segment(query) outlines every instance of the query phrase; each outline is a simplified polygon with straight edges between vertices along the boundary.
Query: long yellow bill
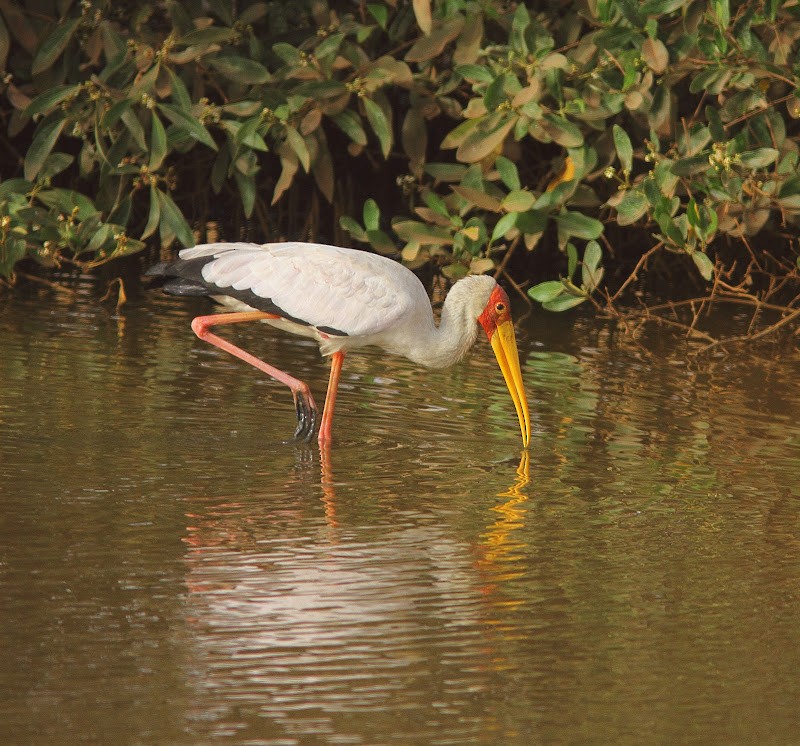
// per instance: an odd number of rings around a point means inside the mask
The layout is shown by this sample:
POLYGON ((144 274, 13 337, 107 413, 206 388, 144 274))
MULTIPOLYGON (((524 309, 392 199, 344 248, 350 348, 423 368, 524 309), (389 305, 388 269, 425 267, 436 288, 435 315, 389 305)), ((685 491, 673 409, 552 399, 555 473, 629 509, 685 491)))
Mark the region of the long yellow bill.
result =
POLYGON ((490 341, 493 350, 513 401, 518 416, 524 448, 529 446, 531 431, 529 409, 523 384, 513 323, 509 320, 498 324, 490 341))

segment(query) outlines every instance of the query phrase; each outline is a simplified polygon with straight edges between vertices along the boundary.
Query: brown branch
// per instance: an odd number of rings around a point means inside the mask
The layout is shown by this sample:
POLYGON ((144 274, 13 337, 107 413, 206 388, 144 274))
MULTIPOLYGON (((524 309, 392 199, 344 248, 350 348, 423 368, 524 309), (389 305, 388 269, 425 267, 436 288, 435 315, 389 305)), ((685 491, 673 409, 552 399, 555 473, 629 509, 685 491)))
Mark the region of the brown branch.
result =
POLYGON ((620 295, 630 283, 637 279, 637 275, 639 271, 646 262, 648 258, 658 250, 664 246, 663 242, 659 242, 642 255, 631 273, 610 299, 610 304, 614 303, 620 295))
POLYGON ((797 319, 800 319, 800 309, 797 309, 777 322, 756 333, 737 336, 719 340, 715 340, 699 350, 691 353, 695 355, 702 354, 715 347, 729 344, 745 342, 750 342, 774 333, 775 331, 797 319))

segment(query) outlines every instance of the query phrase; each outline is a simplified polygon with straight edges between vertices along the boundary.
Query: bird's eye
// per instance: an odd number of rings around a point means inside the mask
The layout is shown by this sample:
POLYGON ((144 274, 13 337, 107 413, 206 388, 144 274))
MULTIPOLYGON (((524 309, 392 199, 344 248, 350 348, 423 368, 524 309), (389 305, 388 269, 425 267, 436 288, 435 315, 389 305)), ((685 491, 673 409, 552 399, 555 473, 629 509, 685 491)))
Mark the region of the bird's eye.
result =
POLYGON ((503 303, 497 303, 495 306, 495 311, 498 313, 503 313, 506 309, 505 304, 503 303))

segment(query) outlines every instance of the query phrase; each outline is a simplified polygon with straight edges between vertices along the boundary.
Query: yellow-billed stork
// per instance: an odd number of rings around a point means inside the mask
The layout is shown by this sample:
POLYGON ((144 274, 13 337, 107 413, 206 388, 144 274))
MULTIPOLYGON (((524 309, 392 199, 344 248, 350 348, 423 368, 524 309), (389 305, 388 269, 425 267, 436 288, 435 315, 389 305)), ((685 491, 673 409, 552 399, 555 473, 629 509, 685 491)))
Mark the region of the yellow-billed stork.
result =
POLYGON ((311 439, 317 420, 317 408, 307 384, 276 368, 208 330, 213 326, 258 320, 287 331, 317 340, 322 354, 331 357, 331 371, 318 439, 321 448, 329 446, 338 383, 345 353, 371 344, 431 368, 443 368, 457 362, 476 341, 480 324, 489 339, 511 395, 519 421, 524 448, 530 441, 530 418, 521 373, 508 296, 495 280, 487 276, 469 276, 455 283, 445 299, 438 327, 435 323, 429 299, 422 283, 410 270, 391 259, 362 251, 315 243, 287 242, 261 245, 245 243, 213 243, 182 250, 174 262, 155 265, 147 273, 168 278, 163 290, 172 295, 209 296, 232 312, 196 317, 191 327, 200 338, 249 363, 289 387, 293 394, 298 421, 295 438, 311 439))

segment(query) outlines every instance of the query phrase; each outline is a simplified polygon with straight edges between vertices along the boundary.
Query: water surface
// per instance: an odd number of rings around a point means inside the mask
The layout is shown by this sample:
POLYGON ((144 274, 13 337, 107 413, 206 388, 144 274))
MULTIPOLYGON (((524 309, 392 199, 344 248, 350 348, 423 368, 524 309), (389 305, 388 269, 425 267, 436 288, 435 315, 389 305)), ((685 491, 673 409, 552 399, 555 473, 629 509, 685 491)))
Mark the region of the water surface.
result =
MULTIPOLYGON (((5 743, 88 742, 301 744, 478 743, 797 743, 800 739, 800 359, 745 354, 692 361, 683 342, 652 338, 642 348, 622 343, 599 321, 540 314, 522 322, 517 333, 535 431, 528 465, 520 451, 516 415, 486 342, 451 370, 430 372, 374 351, 346 358, 329 463, 312 447, 291 442, 295 416, 287 390, 194 337, 189 320, 209 308, 155 295, 120 315, 81 293, 0 298, 0 631, 4 660, 0 670, 0 740, 5 743)), ((328 370, 313 344, 258 327, 227 332, 253 351, 310 383, 321 403, 328 370)))

